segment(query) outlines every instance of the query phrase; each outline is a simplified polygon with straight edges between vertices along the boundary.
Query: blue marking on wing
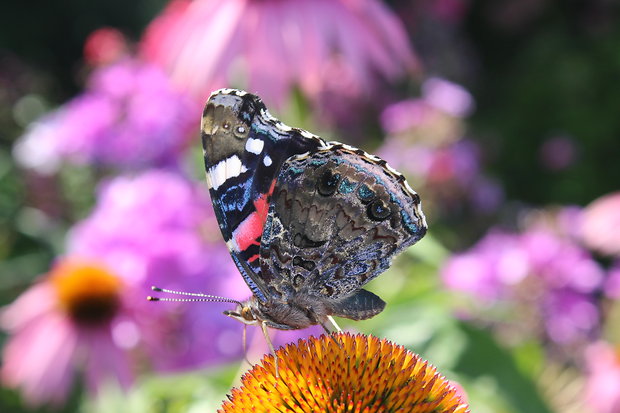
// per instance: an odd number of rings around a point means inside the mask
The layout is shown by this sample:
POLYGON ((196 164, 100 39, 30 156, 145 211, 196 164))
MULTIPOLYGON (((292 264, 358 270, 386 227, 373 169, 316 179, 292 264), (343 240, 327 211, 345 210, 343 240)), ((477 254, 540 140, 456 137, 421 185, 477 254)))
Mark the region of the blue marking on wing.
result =
POLYGON ((244 208, 251 200, 253 178, 249 178, 240 184, 238 184, 226 189, 220 197, 222 209, 226 212, 229 212, 234 210, 238 211, 242 211, 244 208))
POLYGON ((402 210, 400 211, 401 219, 403 225, 411 234, 415 235, 419 235, 419 229, 418 225, 415 224, 411 217, 406 211, 402 210))
POLYGON ((340 193, 344 194, 348 194, 354 191, 354 190, 358 183, 350 181, 346 178, 343 178, 341 182, 338 189, 340 193))

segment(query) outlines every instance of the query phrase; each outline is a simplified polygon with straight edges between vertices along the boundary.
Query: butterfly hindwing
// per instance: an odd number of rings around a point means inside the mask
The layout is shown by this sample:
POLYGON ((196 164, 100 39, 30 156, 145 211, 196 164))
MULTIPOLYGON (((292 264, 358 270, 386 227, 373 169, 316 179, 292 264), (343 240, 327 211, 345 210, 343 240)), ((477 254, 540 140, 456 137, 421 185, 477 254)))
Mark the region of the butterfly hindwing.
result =
POLYGON ((307 132, 286 126, 270 115, 259 97, 249 93, 231 89, 223 89, 212 93, 204 109, 201 128, 207 179, 215 212, 223 236, 238 268, 255 295, 262 301, 267 301, 259 263, 259 250, 261 237, 277 175, 283 163, 292 156, 314 151, 326 145, 323 140, 307 132))
POLYGON ((360 288, 388 268, 395 254, 419 240, 427 230, 418 197, 408 186, 401 175, 387 166, 383 160, 346 145, 334 143, 309 154, 292 157, 285 161, 278 175, 272 196, 260 248, 261 278, 271 295, 291 299, 299 295, 314 296, 332 308, 332 314, 355 319, 367 318, 382 310, 385 303, 373 294, 360 288))

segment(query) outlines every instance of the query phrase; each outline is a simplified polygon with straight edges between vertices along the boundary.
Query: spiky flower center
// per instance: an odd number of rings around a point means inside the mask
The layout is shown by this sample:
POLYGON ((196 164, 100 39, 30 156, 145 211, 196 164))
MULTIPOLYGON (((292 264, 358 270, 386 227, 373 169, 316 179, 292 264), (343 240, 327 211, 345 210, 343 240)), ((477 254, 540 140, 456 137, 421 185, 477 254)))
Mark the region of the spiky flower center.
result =
POLYGON ((60 262, 54 267, 50 275, 51 282, 55 288, 59 305, 74 322, 84 325, 96 326, 109 321, 117 312, 120 302, 120 296, 121 282, 119 278, 102 264, 96 261, 71 259, 60 262))
POLYGON ((276 351, 279 362, 279 378, 275 375, 274 356, 268 356, 242 378, 242 387, 234 390, 219 412, 226 413, 250 411, 259 412, 379 412, 391 412, 395 411, 427 413, 449 412, 464 413, 470 410, 447 380, 437 373, 435 368, 415 354, 398 345, 371 336, 340 334, 334 336, 315 338, 289 345, 276 351))

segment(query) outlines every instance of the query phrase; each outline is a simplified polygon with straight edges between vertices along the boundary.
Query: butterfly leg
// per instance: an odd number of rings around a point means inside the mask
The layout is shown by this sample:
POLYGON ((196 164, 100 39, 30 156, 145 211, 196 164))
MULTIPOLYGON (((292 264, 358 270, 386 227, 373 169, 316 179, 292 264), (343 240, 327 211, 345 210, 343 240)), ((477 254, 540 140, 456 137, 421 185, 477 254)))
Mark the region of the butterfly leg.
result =
POLYGON ((327 333, 335 332, 342 333, 342 329, 341 329, 333 318, 332 316, 328 315, 327 318, 331 324, 333 328, 334 329, 330 331, 324 326, 323 326, 327 333))
POLYGON ((274 356, 275 364, 275 375, 277 379, 279 377, 278 362, 278 357, 276 353, 271 340, 268 333, 267 326, 266 322, 264 321, 262 322, 261 323, 261 328, 264 336, 271 352, 274 356))
POLYGON ((342 330, 331 316, 327 316, 328 321, 332 324, 331 325, 332 329, 328 328, 329 327, 325 323, 321 323, 321 325, 325 331, 327 335, 331 338, 338 347, 341 347, 341 345, 338 341, 334 335, 336 333, 342 333, 342 330))

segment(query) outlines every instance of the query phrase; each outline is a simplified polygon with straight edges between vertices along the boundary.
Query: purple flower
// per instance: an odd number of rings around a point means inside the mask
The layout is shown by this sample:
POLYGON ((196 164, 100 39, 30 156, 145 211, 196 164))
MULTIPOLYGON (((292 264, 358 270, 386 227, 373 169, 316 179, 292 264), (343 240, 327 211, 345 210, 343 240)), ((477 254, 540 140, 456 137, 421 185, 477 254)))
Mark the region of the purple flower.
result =
POLYGON ((479 243, 470 250, 464 253, 454 255, 444 266, 441 273, 444 284, 451 289, 464 292, 487 302, 499 300, 506 297, 510 287, 519 283, 530 273, 530 264, 525 253, 521 247, 517 236, 500 232, 490 232, 479 243))
POLYGON ((515 309, 512 314, 532 314, 531 308, 538 309, 533 313, 542 318, 535 324, 544 324, 547 337, 557 343, 564 344, 578 341, 597 331, 599 320, 599 314, 595 301, 595 295, 601 288, 605 272, 593 258, 571 238, 538 225, 532 225, 521 233, 506 233, 491 231, 468 251, 455 255, 445 263, 441 273, 443 281, 448 288, 468 294, 475 300, 481 300, 486 307, 493 305, 507 305, 515 309))
POLYGON ((311 98, 332 89, 341 94, 368 94, 372 89, 375 72, 392 79, 415 67, 416 63, 402 23, 380 0, 268 0, 260 1, 238 0, 201 0, 197 1, 175 0, 149 27, 141 45, 142 55, 166 68, 176 83, 182 85, 196 96, 204 99, 211 90, 239 83, 262 96, 266 101, 281 104, 295 86, 299 86, 311 98))
POLYGON ((554 288, 569 288, 575 291, 590 293, 594 291, 600 286, 604 276, 603 270, 591 257, 589 253, 572 240, 560 237, 549 231, 535 229, 522 234, 521 241, 531 263, 533 273, 544 279, 547 285, 554 288))
POLYGON ((562 344, 568 344, 576 341, 580 339, 588 338, 590 334, 596 331, 599 323, 599 314, 593 295, 580 293, 570 289, 551 289, 544 292, 544 297, 541 304, 545 325, 545 329, 547 334, 552 341, 562 344))
POLYGON ((174 163, 187 144, 191 129, 197 127, 199 108, 189 97, 173 88, 165 74, 157 67, 135 60, 127 59, 113 65, 100 68, 92 73, 87 90, 53 113, 34 123, 16 146, 15 153, 17 159, 25 166, 35 168, 42 172, 53 172, 61 160, 66 159, 80 163, 91 163, 135 169, 155 165, 168 165, 174 163))
POLYGON ((425 192, 429 202, 436 204, 442 209, 449 210, 467 203, 477 210, 486 213, 496 210, 503 199, 503 192, 498 184, 483 175, 480 170, 481 156, 480 147, 473 141, 463 138, 465 131, 464 118, 474 110, 473 97, 462 87, 444 79, 432 77, 424 81, 421 88, 423 92, 419 98, 405 100, 387 106, 382 113, 381 118, 382 127, 388 133, 384 144, 379 151, 379 155, 389 161, 391 165, 411 176, 413 182, 425 192))
POLYGON ((463 118, 468 116, 474 111, 474 104, 473 97, 466 89, 459 85, 441 78, 431 77, 422 84, 422 96, 426 103, 433 107, 453 116, 463 118))
POLYGON ((605 281, 604 291, 606 296, 613 299, 620 299, 620 262, 616 262, 611 268, 608 273, 608 277, 605 281))
POLYGON ((539 158, 543 166, 552 171, 559 171, 564 170, 572 166, 575 162, 578 156, 578 148, 576 142, 571 138, 567 136, 555 136, 546 140, 541 146, 539 150, 539 158))

